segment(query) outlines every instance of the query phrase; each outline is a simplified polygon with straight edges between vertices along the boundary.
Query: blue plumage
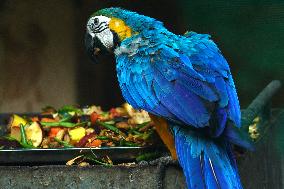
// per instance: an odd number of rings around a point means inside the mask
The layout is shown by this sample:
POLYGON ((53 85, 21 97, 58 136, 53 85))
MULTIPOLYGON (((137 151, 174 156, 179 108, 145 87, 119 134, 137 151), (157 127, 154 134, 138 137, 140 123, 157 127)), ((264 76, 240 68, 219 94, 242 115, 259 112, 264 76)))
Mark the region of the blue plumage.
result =
MULTIPOLYGON (((166 118, 171 121, 179 122, 188 127, 205 128, 216 127, 214 136, 221 136, 226 125, 227 118, 236 125, 239 125, 240 113, 239 105, 234 86, 231 80, 229 68, 226 62, 215 45, 206 35, 199 41, 201 35, 193 34, 191 38, 185 38, 182 36, 175 37, 171 39, 172 34, 161 29, 163 33, 156 33, 152 38, 144 39, 149 41, 148 44, 155 44, 151 47, 141 48, 139 42, 136 49, 129 49, 136 54, 121 53, 118 48, 116 51, 117 65, 118 73, 126 72, 129 77, 118 74, 119 79, 123 94, 126 100, 135 107, 144 109, 152 113, 166 118), (210 125, 210 119, 216 119, 214 125, 210 125), (172 41, 176 41, 177 49, 172 46, 172 41)), ((199 139, 203 136, 191 138, 192 136, 186 132, 179 133, 175 132, 176 147, 180 162, 184 170, 189 188, 242 188, 238 176, 237 169, 230 164, 230 157, 223 147, 217 145, 209 139, 199 139)), ((120 48, 129 48, 135 40, 140 41, 145 37, 143 32, 122 43, 120 48)))
POLYGON ((142 108, 154 114, 168 118, 171 113, 169 119, 184 123, 191 126, 198 127, 202 127, 209 126, 210 115, 219 107, 226 109, 226 110, 233 122, 238 123, 237 119, 240 114, 238 103, 232 102, 233 108, 237 108, 237 110, 231 110, 228 106, 228 102, 229 98, 226 89, 235 90, 234 86, 231 86, 228 80, 230 73, 227 63, 222 57, 222 64, 217 60, 211 61, 219 65, 211 66, 210 57, 220 57, 219 51, 213 42, 206 36, 202 38, 201 48, 199 45, 200 34, 193 34, 192 37, 198 37, 190 40, 182 36, 175 36, 164 29, 160 29, 164 32, 156 34, 151 38, 145 38, 143 32, 131 38, 122 42, 120 47, 116 49, 117 67, 118 73, 125 73, 118 76, 124 97, 130 101, 134 99, 133 107, 142 108), (208 75, 204 74, 197 69, 193 68, 199 65, 199 69, 208 70, 214 73, 207 80, 208 75), (133 45, 133 41, 141 42, 142 38, 148 44, 147 48, 142 48, 139 43, 133 45), (154 110, 159 108, 160 105, 167 109, 166 114, 154 110), (173 48, 171 44, 179 45, 178 49, 173 48), (209 43, 205 45, 210 47, 207 53, 204 43, 209 43), (213 49, 218 56, 213 54, 213 49), (125 52, 125 48, 130 50, 125 52), (206 54, 211 54, 204 58, 206 54))
POLYGON ((133 107, 145 110, 155 115, 163 117, 168 120, 174 131, 176 150, 187 181, 188 188, 218 188, 227 189, 234 188, 238 189, 242 188, 231 148, 232 143, 250 148, 250 143, 239 135, 240 119, 240 109, 236 91, 228 64, 215 43, 211 40, 209 35, 199 34, 192 32, 188 32, 184 35, 175 35, 164 28, 162 23, 151 18, 117 8, 109 8, 97 12, 92 16, 101 15, 122 19, 133 31, 134 35, 123 40, 115 49, 117 76, 123 96, 133 107))
MULTIPOLYGON (((150 31, 146 30, 142 30, 139 34, 129 39, 122 42, 120 47, 116 49, 117 71, 125 74, 118 74, 119 81, 125 99, 136 108, 140 108, 157 115, 179 123, 183 123, 183 126, 202 128, 210 128, 210 120, 212 115, 216 116, 215 130, 215 136, 221 136, 227 121, 227 116, 235 125, 239 125, 240 113, 238 101, 233 83, 231 80, 231 74, 227 63, 214 43, 210 40, 208 35, 204 35, 193 33, 186 37, 175 35, 169 32, 160 25, 158 28, 154 28, 150 31), (145 46, 139 42, 144 41, 145 46), (125 52, 126 49, 130 50, 125 52)), ((241 186, 236 168, 230 164, 230 160, 234 157, 230 157, 222 145, 217 146, 215 142, 202 136, 196 136, 196 132, 184 131, 175 131, 176 149, 187 179, 188 188, 241 188, 241 186)), ((181 129, 178 125, 176 130, 181 129)))
POLYGON ((179 158, 181 164, 184 169, 185 174, 190 176, 186 177, 189 188, 238 188, 236 189, 242 188, 237 171, 236 165, 233 159, 229 143, 211 140, 201 134, 182 128, 178 126, 174 126, 175 138, 178 153, 181 157, 179 158), (188 170, 187 167, 191 167, 188 170))

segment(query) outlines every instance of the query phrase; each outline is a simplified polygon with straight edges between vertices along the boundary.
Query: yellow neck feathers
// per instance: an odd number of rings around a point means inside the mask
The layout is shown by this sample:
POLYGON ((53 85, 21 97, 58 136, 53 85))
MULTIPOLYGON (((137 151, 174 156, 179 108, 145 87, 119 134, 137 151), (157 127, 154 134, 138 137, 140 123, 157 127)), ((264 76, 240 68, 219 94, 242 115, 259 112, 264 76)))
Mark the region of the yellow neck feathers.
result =
POLYGON ((122 41, 127 38, 132 36, 132 32, 131 28, 126 25, 125 22, 120 19, 115 18, 111 18, 111 20, 109 22, 109 28, 117 33, 120 40, 122 41))

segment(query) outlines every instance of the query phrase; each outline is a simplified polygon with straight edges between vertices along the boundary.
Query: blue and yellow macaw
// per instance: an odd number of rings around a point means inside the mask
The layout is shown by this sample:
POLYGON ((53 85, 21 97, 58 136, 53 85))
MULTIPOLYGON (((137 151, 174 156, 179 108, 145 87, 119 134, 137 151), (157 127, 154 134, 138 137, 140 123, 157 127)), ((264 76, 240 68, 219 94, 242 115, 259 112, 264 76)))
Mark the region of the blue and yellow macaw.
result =
POLYGON ((85 38, 86 48, 92 59, 96 62, 96 56, 101 52, 108 52, 115 55, 117 75, 120 87, 125 100, 135 108, 147 110, 156 124, 156 129, 165 143, 169 148, 173 158, 177 156, 185 175, 188 188, 217 188, 221 189, 242 188, 232 148, 232 143, 247 148, 252 148, 251 143, 240 132, 240 110, 238 98, 232 76, 227 62, 216 45, 209 37, 211 36, 188 31, 185 35, 176 35, 167 30, 161 22, 149 17, 119 8, 107 8, 95 12, 89 19, 87 23, 87 30, 85 38))

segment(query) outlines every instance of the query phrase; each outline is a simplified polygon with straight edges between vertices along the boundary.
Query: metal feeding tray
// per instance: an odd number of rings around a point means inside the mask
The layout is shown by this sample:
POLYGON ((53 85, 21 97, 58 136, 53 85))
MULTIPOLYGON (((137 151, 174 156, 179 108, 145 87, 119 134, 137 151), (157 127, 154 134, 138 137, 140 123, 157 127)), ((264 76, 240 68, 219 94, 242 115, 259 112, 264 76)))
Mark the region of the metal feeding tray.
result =
POLYGON ((70 160, 80 155, 92 155, 97 158, 100 159, 107 156, 114 162, 127 162, 134 161, 136 157, 144 153, 152 152, 156 149, 152 147, 103 147, 99 148, 63 148, 51 149, 53 148, 47 149, 18 149, 4 150, 0 150, 0 164, 31 164, 36 163, 36 164, 40 163, 45 164, 56 164, 65 163, 70 160))
MULTIPOLYGON (((89 148, 52 148, 44 149, 40 148, 30 149, 4 149, 0 150, 0 165, 7 164, 13 165, 20 164, 60 164, 65 163, 69 160, 81 155, 88 155, 99 159, 103 158, 107 156, 114 162, 128 162, 135 161, 135 158, 142 154, 156 151, 158 147, 156 144, 151 146, 141 147, 111 147, 89 148)), ((7 127, 8 121, 12 113, 5 113, 0 115, 0 136, 3 136, 7 134, 7 127)), ((35 113, 29 113, 27 114, 17 114, 19 115, 24 116, 39 115, 35 113)), ((163 147, 159 147, 159 151, 166 148, 163 147)))

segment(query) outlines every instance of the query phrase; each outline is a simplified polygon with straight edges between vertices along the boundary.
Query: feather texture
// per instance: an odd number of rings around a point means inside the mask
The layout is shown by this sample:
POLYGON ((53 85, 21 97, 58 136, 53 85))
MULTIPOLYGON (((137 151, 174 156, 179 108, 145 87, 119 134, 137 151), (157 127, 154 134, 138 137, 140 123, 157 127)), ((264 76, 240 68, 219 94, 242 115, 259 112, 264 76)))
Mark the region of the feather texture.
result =
MULTIPOLYGON (((193 33, 190 38, 175 35, 162 28, 149 39, 149 31, 146 31, 123 41, 120 47, 116 49, 117 70, 119 82, 123 95, 134 107, 144 109, 156 115, 164 117, 169 120, 174 121, 198 128, 209 127, 211 116, 217 109, 222 109, 225 113, 224 117, 228 118, 239 127, 240 113, 239 105, 234 85, 228 65, 215 44, 210 40, 208 35, 204 35, 193 33)), ((223 132, 226 122, 215 127, 220 127, 218 136, 223 132)))
POLYGON ((185 173, 186 180, 188 188, 191 189, 211 188, 214 189, 240 189, 242 188, 236 166, 234 159, 232 155, 230 145, 209 139, 203 135, 194 131, 186 130, 178 126, 174 126, 175 141, 177 152, 179 159, 181 165, 185 173))

